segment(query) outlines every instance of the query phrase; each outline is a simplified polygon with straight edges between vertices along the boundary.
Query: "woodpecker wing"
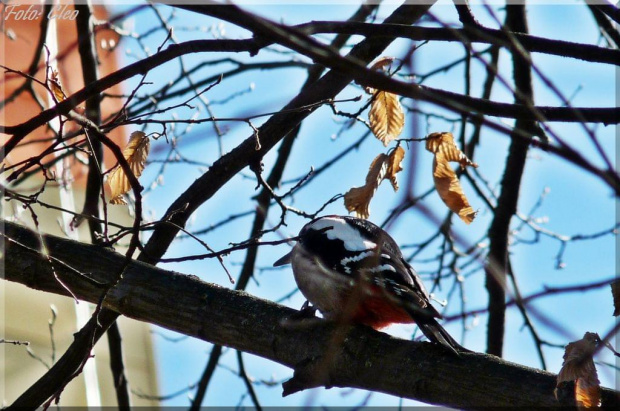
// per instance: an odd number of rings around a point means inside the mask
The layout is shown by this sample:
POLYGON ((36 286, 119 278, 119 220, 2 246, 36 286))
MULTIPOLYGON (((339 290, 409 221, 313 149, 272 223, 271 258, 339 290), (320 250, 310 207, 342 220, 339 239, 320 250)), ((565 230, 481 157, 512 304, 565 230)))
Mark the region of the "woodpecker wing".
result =
POLYGON ((430 297, 415 270, 405 261, 397 244, 385 231, 369 221, 350 217, 328 216, 312 221, 303 228, 300 234, 300 241, 308 250, 318 257, 326 267, 355 280, 361 275, 368 279, 381 290, 397 305, 402 305, 412 314, 412 318, 417 321, 422 318, 442 317, 430 303, 430 297))
POLYGON ((434 317, 441 317, 440 313, 430 304, 430 297, 419 276, 410 264, 405 260, 399 247, 393 238, 386 232, 371 222, 351 217, 345 217, 348 221, 359 229, 365 236, 378 239, 377 244, 377 254, 380 256, 378 268, 379 278, 385 278, 385 288, 400 297, 404 297, 424 310, 425 314, 430 314, 434 317))

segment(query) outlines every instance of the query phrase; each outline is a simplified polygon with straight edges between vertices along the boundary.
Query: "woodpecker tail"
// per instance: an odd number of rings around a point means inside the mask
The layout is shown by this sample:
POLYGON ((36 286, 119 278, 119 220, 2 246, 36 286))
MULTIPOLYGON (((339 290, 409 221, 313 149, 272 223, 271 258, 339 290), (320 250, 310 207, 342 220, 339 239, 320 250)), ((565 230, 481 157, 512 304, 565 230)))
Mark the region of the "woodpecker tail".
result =
POLYGON ((471 351, 465 348, 455 341, 443 327, 433 318, 427 318, 417 323, 424 335, 431 341, 440 344, 459 357, 459 352, 469 352, 471 351))

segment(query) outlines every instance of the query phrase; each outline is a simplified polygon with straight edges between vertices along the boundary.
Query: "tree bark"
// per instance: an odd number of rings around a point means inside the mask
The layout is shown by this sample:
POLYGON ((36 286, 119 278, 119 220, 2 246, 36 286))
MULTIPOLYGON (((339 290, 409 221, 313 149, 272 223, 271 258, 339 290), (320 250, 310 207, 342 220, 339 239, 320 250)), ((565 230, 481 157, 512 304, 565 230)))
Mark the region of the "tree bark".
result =
MULTIPOLYGON (((247 294, 206 283, 191 275, 184 275, 136 261, 129 266, 122 279, 107 295, 103 306, 128 317, 147 322, 206 341, 227 346, 265 358, 295 369, 295 378, 286 387, 293 391, 316 386, 362 388, 431 403, 464 409, 513 406, 536 408, 561 406, 554 397, 555 375, 502 360, 494 356, 477 353, 465 353, 456 358, 430 343, 401 340, 363 326, 342 328, 321 320, 293 327, 283 322, 297 311, 247 294), (327 367, 326 378, 308 382, 307 372, 327 367), (346 333, 341 345, 332 345, 334 333, 346 333), (322 358, 333 358, 330 364, 322 364, 322 358), (335 355, 327 356, 329 350, 335 355)), ((47 235, 43 237, 50 257, 41 254, 38 233, 9 222, 4 227, 5 247, 5 279, 43 291, 67 295, 67 290, 57 281, 56 276, 80 299, 96 303, 109 282, 115 281, 114 274, 124 263, 125 257, 108 249, 47 235)), ((603 393, 603 406, 618 407, 620 402, 617 392, 605 389, 603 393)))

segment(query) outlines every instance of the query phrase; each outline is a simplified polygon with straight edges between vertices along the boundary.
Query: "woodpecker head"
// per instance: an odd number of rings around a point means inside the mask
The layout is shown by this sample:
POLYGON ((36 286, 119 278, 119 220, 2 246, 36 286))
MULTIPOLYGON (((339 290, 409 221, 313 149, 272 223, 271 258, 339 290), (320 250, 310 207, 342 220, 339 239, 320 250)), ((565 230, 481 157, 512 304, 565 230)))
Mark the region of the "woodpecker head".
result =
MULTIPOLYGON (((341 260, 355 254, 376 250, 378 246, 392 252, 398 251, 398 247, 393 239, 383 230, 369 221, 347 216, 331 215, 317 218, 306 224, 301 230, 298 236, 298 244, 310 252, 318 254, 331 266, 335 265, 341 260)), ((290 263, 295 249, 275 262, 274 267, 290 263)))
MULTIPOLYGON (((315 219, 308 223, 302 228, 298 237, 298 242, 292 251, 277 261, 274 266, 290 263, 302 255, 306 258, 310 257, 320 262, 323 267, 346 276, 354 278, 362 272, 377 276, 388 281, 412 285, 418 280, 414 270, 404 259, 398 246, 392 237, 385 231, 369 221, 348 216, 329 215, 315 219)), ((417 286, 423 289, 421 282, 417 286)))

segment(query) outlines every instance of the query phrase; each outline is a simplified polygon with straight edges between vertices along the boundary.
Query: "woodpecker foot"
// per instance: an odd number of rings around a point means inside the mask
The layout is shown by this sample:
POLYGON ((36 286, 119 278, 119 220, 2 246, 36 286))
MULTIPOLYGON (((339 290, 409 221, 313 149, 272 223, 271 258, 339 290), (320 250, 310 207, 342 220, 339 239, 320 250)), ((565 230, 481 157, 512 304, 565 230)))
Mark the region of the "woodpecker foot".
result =
POLYGON ((313 307, 306 301, 300 310, 281 321, 282 326, 286 328, 297 328, 304 327, 316 324, 322 320, 315 316, 317 308, 313 307))
POLYGON ((300 316, 297 318, 314 318, 316 315, 317 308, 313 306, 310 305, 309 301, 306 301, 302 306, 298 314, 296 315, 300 316))

